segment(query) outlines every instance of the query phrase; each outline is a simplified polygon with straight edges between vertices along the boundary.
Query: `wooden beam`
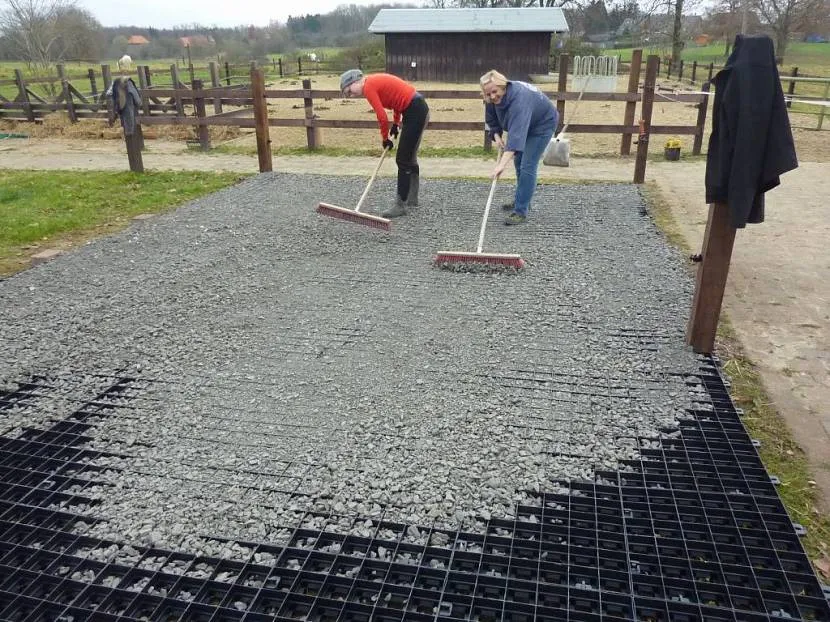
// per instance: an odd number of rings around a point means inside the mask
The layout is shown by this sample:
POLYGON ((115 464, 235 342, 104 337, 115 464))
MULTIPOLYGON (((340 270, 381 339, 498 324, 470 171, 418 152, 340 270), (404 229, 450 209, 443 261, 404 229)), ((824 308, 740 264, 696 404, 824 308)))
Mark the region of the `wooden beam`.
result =
POLYGON ((27 87, 20 69, 14 69, 15 81, 19 92, 18 99, 23 106, 24 113, 26 114, 27 119, 32 123, 35 119, 34 112, 32 108, 27 87))
POLYGON ((702 86, 702 90, 708 94, 703 97, 700 103, 697 104, 698 110, 697 122, 696 123, 697 130, 695 134, 692 153, 694 155, 700 155, 705 131, 705 126, 708 108, 708 102, 709 98, 708 93, 710 89, 710 82, 705 82, 702 86))
MULTIPOLYGON (((565 94, 567 90, 567 79, 569 60, 569 54, 561 54, 559 58, 559 64, 558 87, 559 95, 565 94)), ((565 109, 565 97, 557 96, 557 106, 559 127, 554 131, 559 133, 564 125, 565 109)))
MULTIPOLYGON (((271 146, 267 105, 267 100, 265 94, 265 84, 263 71, 252 67, 251 74, 251 94, 254 104, 257 149, 260 172, 269 172, 273 170, 271 146)), ((235 119, 226 119, 237 123, 242 120, 235 119)))
POLYGON ((648 153, 649 137, 651 130, 651 123, 654 99, 654 93, 657 75, 658 56, 650 55, 647 60, 645 80, 643 90, 643 100, 641 110, 640 130, 633 183, 638 184, 644 183, 648 153))
POLYGON ((307 131, 307 146, 311 151, 320 147, 322 142, 319 127, 314 122, 313 100, 311 96, 311 79, 303 79, 302 83, 304 91, 304 113, 307 131))
POLYGON ((697 353, 712 353, 733 249, 736 230, 731 224, 728 204, 716 203, 710 206, 707 224, 703 242, 702 258, 697 270, 695 290, 686 334, 687 342, 697 353))
MULTIPOLYGON (((642 61, 642 49, 635 49, 632 53, 632 59, 629 76, 628 89, 628 93, 634 94, 638 94, 640 76, 642 61)), ((623 125, 630 126, 634 123, 636 110, 636 101, 626 101, 623 125)), ((631 134, 626 133, 622 135, 620 151, 620 155, 630 155, 631 143, 631 134)))

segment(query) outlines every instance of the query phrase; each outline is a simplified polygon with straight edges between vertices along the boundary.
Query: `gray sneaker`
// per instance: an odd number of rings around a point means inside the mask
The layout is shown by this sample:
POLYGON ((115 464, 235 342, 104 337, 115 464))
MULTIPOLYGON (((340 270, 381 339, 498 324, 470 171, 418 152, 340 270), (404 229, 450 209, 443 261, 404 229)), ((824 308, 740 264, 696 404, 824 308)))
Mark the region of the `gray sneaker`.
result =
POLYGON ((510 202, 508 203, 502 204, 501 209, 504 211, 509 212, 514 210, 515 204, 514 202, 510 202))

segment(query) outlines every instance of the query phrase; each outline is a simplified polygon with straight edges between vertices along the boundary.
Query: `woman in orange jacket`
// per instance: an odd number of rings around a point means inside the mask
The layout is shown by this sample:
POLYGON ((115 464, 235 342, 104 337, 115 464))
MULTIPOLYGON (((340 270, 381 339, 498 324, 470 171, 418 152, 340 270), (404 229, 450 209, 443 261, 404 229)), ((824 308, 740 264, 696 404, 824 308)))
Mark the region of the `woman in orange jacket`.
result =
POLYGON ((340 79, 341 92, 348 97, 364 96, 377 114, 382 141, 382 147, 391 149, 394 145, 390 139, 400 136, 397 150, 396 161, 398 167, 397 194, 394 207, 382 213, 385 218, 393 218, 407 214, 407 208, 418 206, 419 190, 419 167, 417 159, 417 153, 429 115, 429 108, 423 96, 409 83, 391 74, 379 73, 364 76, 358 68, 343 72, 340 79), (393 110, 393 121, 390 127, 386 109, 393 110))

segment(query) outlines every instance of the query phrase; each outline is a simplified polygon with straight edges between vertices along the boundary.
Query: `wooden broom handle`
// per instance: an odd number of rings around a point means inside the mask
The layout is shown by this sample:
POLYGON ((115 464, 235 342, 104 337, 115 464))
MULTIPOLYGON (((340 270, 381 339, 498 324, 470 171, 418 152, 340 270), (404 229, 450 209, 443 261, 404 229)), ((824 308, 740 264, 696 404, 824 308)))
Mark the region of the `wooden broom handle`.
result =
MULTIPOLYGON (((488 218, 498 179, 498 177, 494 177, 490 189, 485 209, 480 231, 476 253, 482 253, 484 237, 488 218)), ((500 162, 503 152, 501 148, 498 149, 497 163, 500 162)))
POLYGON ((389 147, 385 148, 375 169, 362 195, 359 200, 357 205, 354 212, 359 212, 360 209, 369 192, 370 189, 378 173, 389 150, 389 147))

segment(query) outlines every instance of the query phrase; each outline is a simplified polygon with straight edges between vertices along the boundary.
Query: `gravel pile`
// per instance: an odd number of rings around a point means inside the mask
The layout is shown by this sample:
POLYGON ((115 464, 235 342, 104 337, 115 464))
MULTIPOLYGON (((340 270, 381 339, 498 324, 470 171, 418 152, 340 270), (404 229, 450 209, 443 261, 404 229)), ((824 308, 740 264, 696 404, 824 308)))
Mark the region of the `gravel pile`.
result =
MULTIPOLYGON (((78 511, 104 520, 79 522, 78 531, 137 545, 151 545, 235 557, 247 551, 218 539, 284 543, 297 525, 371 535, 379 519, 412 525, 480 529, 490 517, 513 517, 516 500, 533 503, 533 491, 553 490, 571 478, 590 479, 637 455, 641 437, 658 437, 695 401, 683 378, 697 371, 697 358, 682 345, 692 286, 678 253, 669 248, 646 216, 638 189, 628 185, 540 186, 529 223, 507 229, 493 212, 484 251, 522 254, 528 265, 520 273, 454 273, 431 266, 438 250, 474 250, 487 189, 485 182, 425 180, 421 207, 387 233, 320 216, 313 211, 319 200, 351 208, 362 189, 362 179, 274 174, 260 176, 85 247, 0 283, 0 387, 11 388, 34 373, 50 376, 54 392, 0 415, 0 432, 15 436, 22 426, 48 426, 94 396, 115 375, 138 378, 127 391, 111 399, 119 414, 98 419, 87 447, 120 455, 97 459, 96 485, 83 491, 101 503, 78 511)), ((394 192, 391 179, 377 182, 365 210, 377 214, 394 192)), ((510 199, 510 186, 500 187, 494 203, 510 199)))

